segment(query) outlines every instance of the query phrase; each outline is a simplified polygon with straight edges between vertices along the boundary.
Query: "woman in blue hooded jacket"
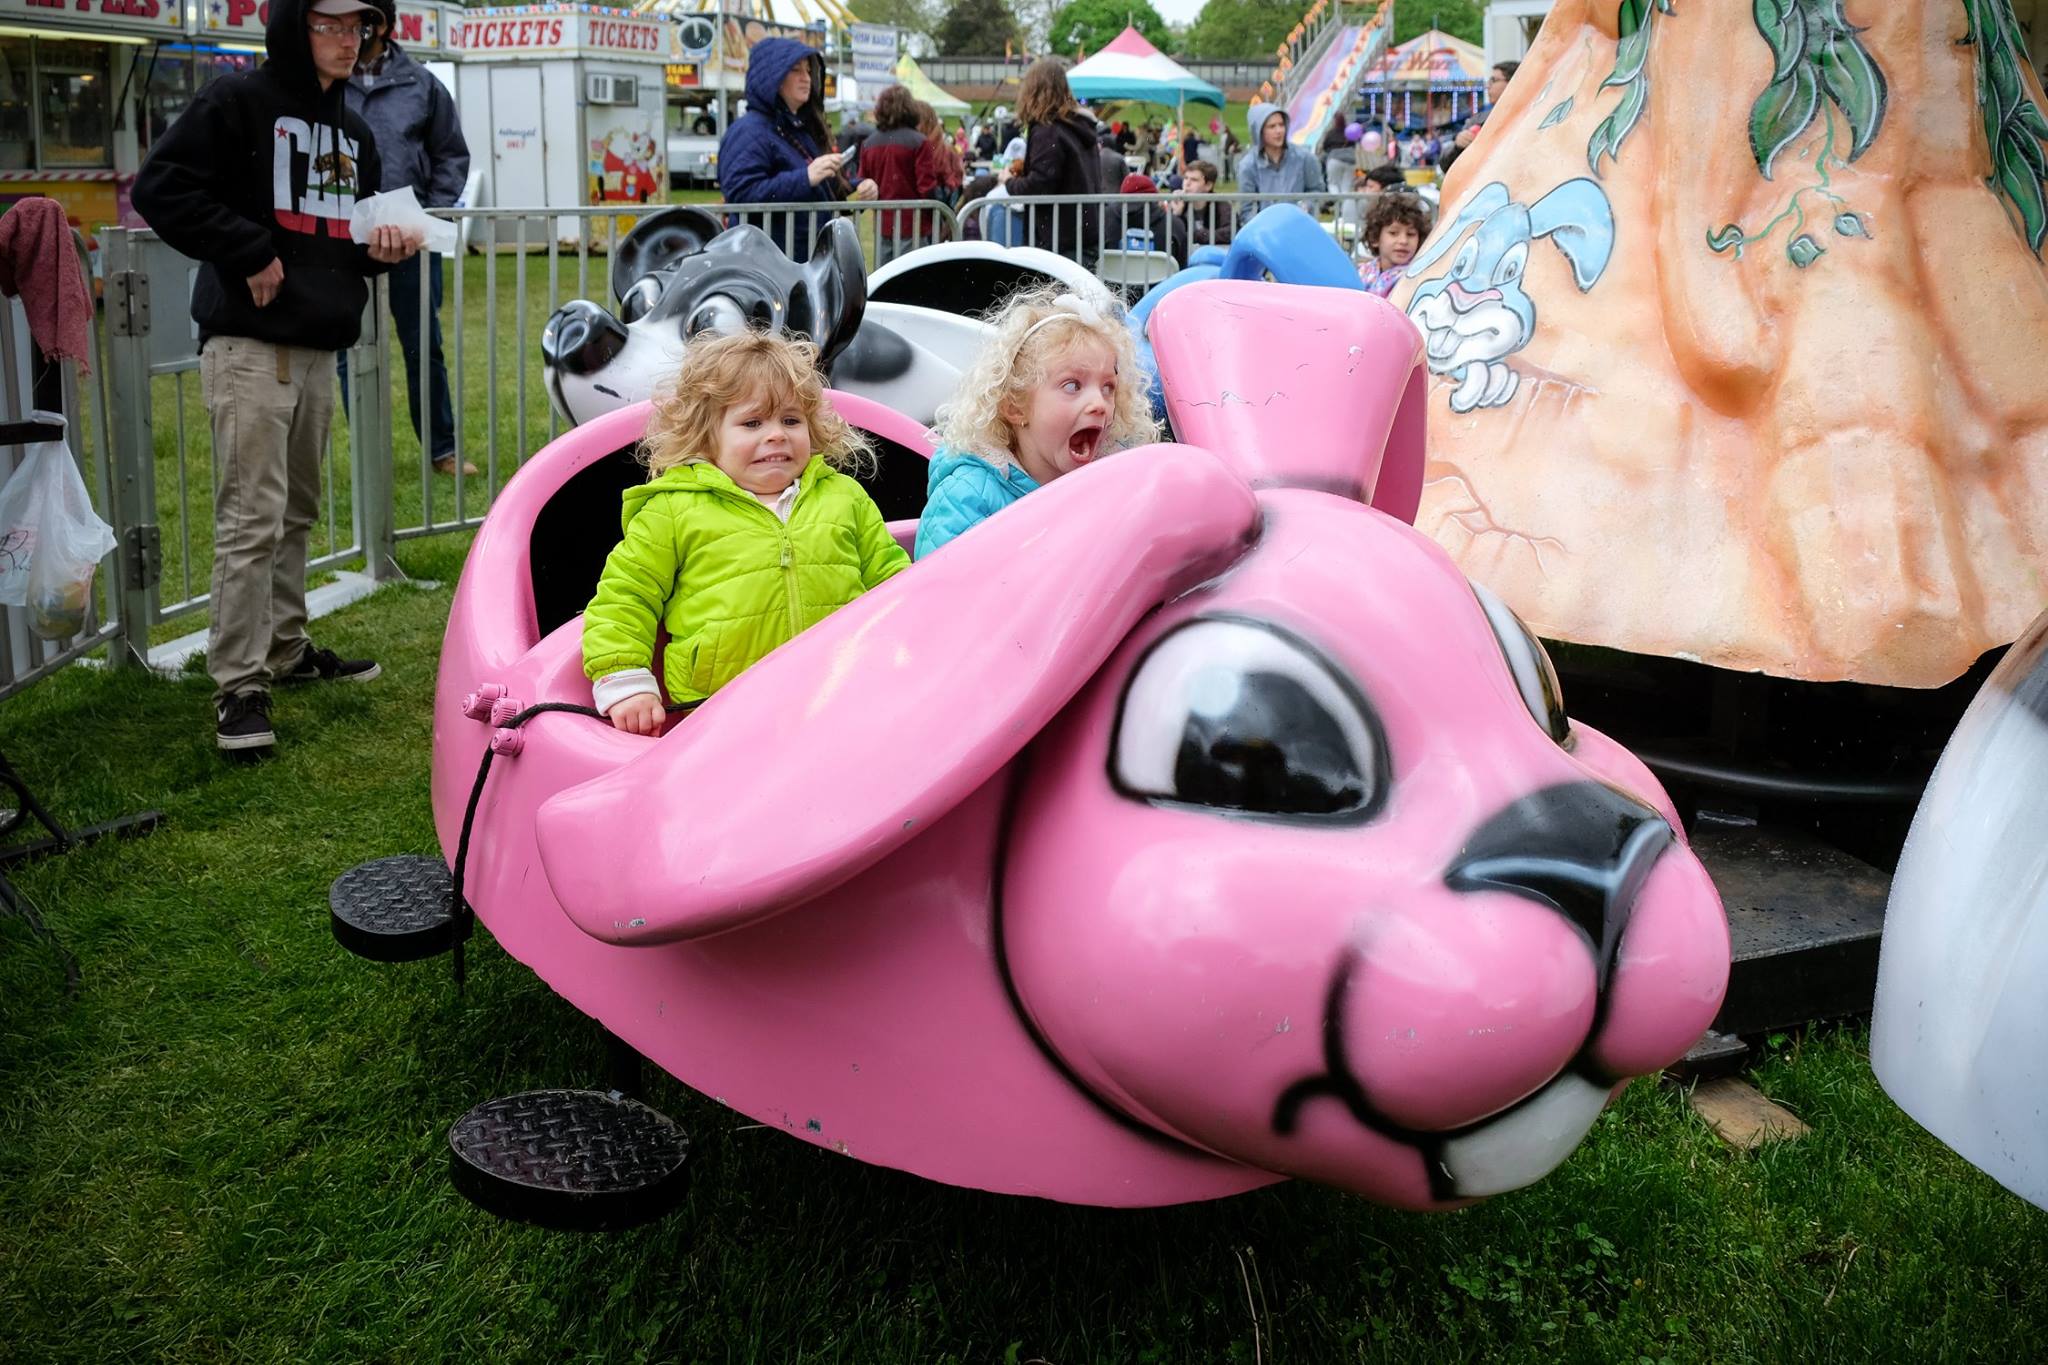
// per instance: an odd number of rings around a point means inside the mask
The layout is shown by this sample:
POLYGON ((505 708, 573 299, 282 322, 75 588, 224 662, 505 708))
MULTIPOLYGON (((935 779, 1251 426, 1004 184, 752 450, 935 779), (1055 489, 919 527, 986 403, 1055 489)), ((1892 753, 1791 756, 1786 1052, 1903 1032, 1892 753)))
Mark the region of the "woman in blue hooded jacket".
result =
MULTIPOLYGON (((727 203, 829 203, 877 197, 878 188, 871 179, 852 186, 842 173, 842 156, 834 148, 823 118, 823 60, 816 50, 793 39, 769 38, 755 44, 750 51, 745 82, 747 111, 728 128, 717 153, 720 190, 727 203)), ((754 222, 764 228, 793 261, 807 261, 823 214, 776 213, 734 216, 733 223, 754 222)))

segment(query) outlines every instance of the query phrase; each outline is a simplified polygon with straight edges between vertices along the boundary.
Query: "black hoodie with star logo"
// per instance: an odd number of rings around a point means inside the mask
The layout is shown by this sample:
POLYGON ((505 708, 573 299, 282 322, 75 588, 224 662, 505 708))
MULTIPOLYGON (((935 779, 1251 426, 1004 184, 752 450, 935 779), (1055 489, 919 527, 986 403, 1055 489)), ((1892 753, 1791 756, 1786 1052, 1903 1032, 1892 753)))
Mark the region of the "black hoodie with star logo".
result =
POLYGON ((321 90, 306 27, 309 0, 272 0, 266 31, 267 60, 255 71, 219 79, 205 87, 153 146, 134 183, 133 204, 146 223, 172 248, 200 262, 190 306, 202 337, 237 336, 337 351, 355 343, 367 296, 366 277, 385 270, 349 237, 349 220, 358 195, 374 193, 382 176, 368 125, 346 109, 343 81, 321 90), (274 258, 283 263, 283 284, 271 304, 257 309, 246 282, 274 258))

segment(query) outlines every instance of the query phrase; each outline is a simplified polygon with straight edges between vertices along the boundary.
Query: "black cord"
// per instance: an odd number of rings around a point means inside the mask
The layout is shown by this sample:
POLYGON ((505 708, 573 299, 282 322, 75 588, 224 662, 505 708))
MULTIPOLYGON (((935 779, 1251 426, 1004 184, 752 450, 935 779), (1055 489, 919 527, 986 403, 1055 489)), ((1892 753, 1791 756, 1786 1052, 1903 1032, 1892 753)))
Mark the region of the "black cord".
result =
MULTIPOLYGON (((467 938, 475 912, 464 896, 467 864, 474 821, 496 751, 487 745, 480 761, 478 771, 465 811, 452 872, 449 912, 457 927, 457 938, 467 938)), ((544 702, 532 705, 517 713, 499 729, 518 729, 535 716, 551 713, 569 713, 602 720, 605 714, 594 707, 565 702, 544 702)), ((694 710, 700 702, 665 705, 668 714, 685 714, 694 710)))

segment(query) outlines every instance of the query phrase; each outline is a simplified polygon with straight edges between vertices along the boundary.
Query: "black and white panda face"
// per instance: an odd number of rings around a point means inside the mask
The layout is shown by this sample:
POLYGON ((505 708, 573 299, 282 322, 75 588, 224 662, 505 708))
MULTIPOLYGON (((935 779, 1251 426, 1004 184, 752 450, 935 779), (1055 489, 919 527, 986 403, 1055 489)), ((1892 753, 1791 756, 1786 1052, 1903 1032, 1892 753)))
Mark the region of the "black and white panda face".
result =
POLYGON ((851 340, 865 297, 865 276, 856 242, 849 255, 833 248, 852 232, 826 232, 819 255, 803 266, 791 261, 760 228, 745 225, 722 232, 700 251, 675 259, 653 262, 621 292, 619 319, 626 324, 671 327, 682 341, 704 331, 728 332, 751 328, 772 328, 811 338, 828 360, 851 340))
POLYGON ((761 228, 747 225, 721 230, 717 217, 695 208, 674 208, 646 217, 619 245, 612 262, 611 283, 620 303, 617 315, 588 300, 572 301, 554 314, 543 329, 541 344, 549 392, 558 409, 573 423, 647 396, 659 375, 671 366, 683 343, 701 332, 773 328, 815 341, 827 364, 853 340, 865 305, 865 266, 853 227, 841 219, 826 224, 810 262, 793 262, 761 228))
POLYGON ((663 377, 672 373, 690 336, 769 326, 816 342, 832 386, 882 403, 921 425, 930 425, 991 330, 973 315, 994 306, 1014 287, 1056 278, 1075 288, 1094 284, 1079 266, 1044 252, 979 243, 945 243, 910 252, 868 279, 858 233, 847 218, 826 221, 809 262, 794 263, 767 232, 749 225, 725 229, 717 217, 699 208, 678 205, 645 217, 612 254, 611 285, 620 305, 616 314, 591 300, 572 300, 548 319, 541 338, 546 386, 556 409, 572 426, 648 397, 663 377), (886 292, 870 302, 870 283, 886 292))

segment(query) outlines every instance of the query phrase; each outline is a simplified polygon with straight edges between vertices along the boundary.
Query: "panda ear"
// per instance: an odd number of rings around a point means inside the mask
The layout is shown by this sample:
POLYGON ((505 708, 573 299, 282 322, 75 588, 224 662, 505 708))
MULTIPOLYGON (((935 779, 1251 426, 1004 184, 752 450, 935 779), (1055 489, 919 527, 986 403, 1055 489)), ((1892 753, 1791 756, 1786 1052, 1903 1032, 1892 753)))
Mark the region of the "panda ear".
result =
POLYGON ((857 230, 850 219, 829 220, 808 263, 802 268, 811 311, 807 326, 799 328, 811 335, 820 352, 819 367, 828 372, 833 359, 851 343, 863 320, 867 295, 865 261, 857 230))
POLYGON ((613 251, 610 278, 614 298, 622 301, 630 287, 644 275, 697 252, 724 230, 716 216, 695 206, 671 206, 642 218, 613 251))

